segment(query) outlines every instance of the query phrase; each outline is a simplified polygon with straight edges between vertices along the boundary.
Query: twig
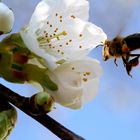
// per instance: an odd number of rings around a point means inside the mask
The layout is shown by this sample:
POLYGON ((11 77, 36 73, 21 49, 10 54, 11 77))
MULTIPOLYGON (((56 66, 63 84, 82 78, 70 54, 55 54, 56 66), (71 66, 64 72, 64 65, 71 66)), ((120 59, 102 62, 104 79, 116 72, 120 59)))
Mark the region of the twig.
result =
POLYGON ((40 114, 40 112, 36 112, 36 114, 34 112, 32 109, 32 108, 30 104, 29 99, 30 98, 21 96, 14 92, 4 86, 0 84, 0 98, 2 98, 11 103, 18 108, 28 115, 33 118, 41 124, 47 128, 57 136, 63 140, 83 140, 85 139, 81 137, 69 130, 53 119, 49 116, 45 114, 40 115, 36 115, 39 114, 40 114))

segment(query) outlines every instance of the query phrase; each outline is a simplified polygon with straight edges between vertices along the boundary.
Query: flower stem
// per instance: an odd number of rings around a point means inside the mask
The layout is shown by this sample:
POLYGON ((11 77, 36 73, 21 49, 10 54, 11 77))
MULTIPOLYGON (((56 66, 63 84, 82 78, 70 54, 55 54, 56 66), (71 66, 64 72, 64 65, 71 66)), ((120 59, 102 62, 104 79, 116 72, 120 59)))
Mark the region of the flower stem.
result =
POLYGON ((85 139, 81 137, 69 130, 53 119, 49 116, 45 114, 41 114, 39 111, 35 113, 32 107, 30 102, 30 98, 21 96, 14 92, 4 86, 0 84, 0 97, 7 101, 8 102, 12 103, 15 106, 31 117, 37 121, 45 127, 49 129, 50 131, 63 140, 83 140, 85 139))

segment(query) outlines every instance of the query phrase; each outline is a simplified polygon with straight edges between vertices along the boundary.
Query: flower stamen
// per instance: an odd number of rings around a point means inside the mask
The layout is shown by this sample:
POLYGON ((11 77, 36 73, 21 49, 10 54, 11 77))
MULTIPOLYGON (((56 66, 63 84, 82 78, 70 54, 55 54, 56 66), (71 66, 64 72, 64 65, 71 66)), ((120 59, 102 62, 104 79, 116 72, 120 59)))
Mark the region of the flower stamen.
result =
POLYGON ((88 79, 87 78, 83 78, 83 81, 86 82, 87 82, 88 79))
POLYGON ((71 18, 75 19, 76 17, 73 15, 71 15, 71 18))
POLYGON ((59 37, 63 35, 64 36, 68 35, 67 34, 67 32, 63 31, 63 32, 56 34, 50 35, 50 37, 44 36, 38 37, 37 40, 41 46, 42 45, 43 45, 47 43, 51 42, 51 40, 57 38, 55 39, 60 40, 60 38, 59 37))

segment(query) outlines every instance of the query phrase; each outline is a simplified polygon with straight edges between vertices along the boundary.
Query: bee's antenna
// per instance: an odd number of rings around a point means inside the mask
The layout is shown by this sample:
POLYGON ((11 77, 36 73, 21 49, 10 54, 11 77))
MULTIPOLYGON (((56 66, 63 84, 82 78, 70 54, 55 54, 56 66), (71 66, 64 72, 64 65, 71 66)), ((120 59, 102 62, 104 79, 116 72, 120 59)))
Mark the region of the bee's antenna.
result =
POLYGON ((96 48, 105 46, 102 44, 100 44, 96 46, 96 48))

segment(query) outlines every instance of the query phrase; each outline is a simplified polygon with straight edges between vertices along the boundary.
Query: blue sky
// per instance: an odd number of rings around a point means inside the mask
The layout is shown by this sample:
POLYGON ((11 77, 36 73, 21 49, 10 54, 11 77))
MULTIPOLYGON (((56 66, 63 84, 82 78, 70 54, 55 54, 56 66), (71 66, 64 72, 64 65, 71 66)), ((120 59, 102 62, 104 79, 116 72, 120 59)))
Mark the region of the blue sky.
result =
MULTIPOLYGON (((101 48, 98 48, 92 52, 91 56, 99 59, 104 70, 104 73, 101 79, 100 84, 100 89, 96 98, 90 103, 86 105, 82 109, 77 111, 68 109, 58 106, 56 110, 50 113, 51 116, 60 122, 65 126, 82 136, 88 140, 140 140, 140 134, 139 132, 140 128, 140 85, 140 68, 139 66, 132 71, 133 78, 128 77, 123 66, 121 60, 118 61, 119 67, 116 67, 112 60, 104 63, 102 59, 101 48)), ((132 33, 140 32, 140 2, 137 0, 90 0, 91 7, 90 8, 90 21, 91 21, 102 27, 108 36, 108 38, 112 38, 119 34, 124 35, 128 35, 132 33)), ((18 114, 18 121, 16 127, 13 132, 9 139, 10 140, 47 140, 60 140, 46 129, 29 117, 23 113, 19 111, 18 114)), ((14 10, 16 18, 14 29, 14 32, 18 32, 23 25, 27 24, 30 18, 32 12, 35 6, 39 0, 29 0, 31 1, 23 0, 5 0, 4 2, 6 3, 14 10)), ((13 85, 2 80, 0 81, 13 89, 23 95, 29 95, 36 92, 36 90, 32 89, 30 85, 13 85)))

